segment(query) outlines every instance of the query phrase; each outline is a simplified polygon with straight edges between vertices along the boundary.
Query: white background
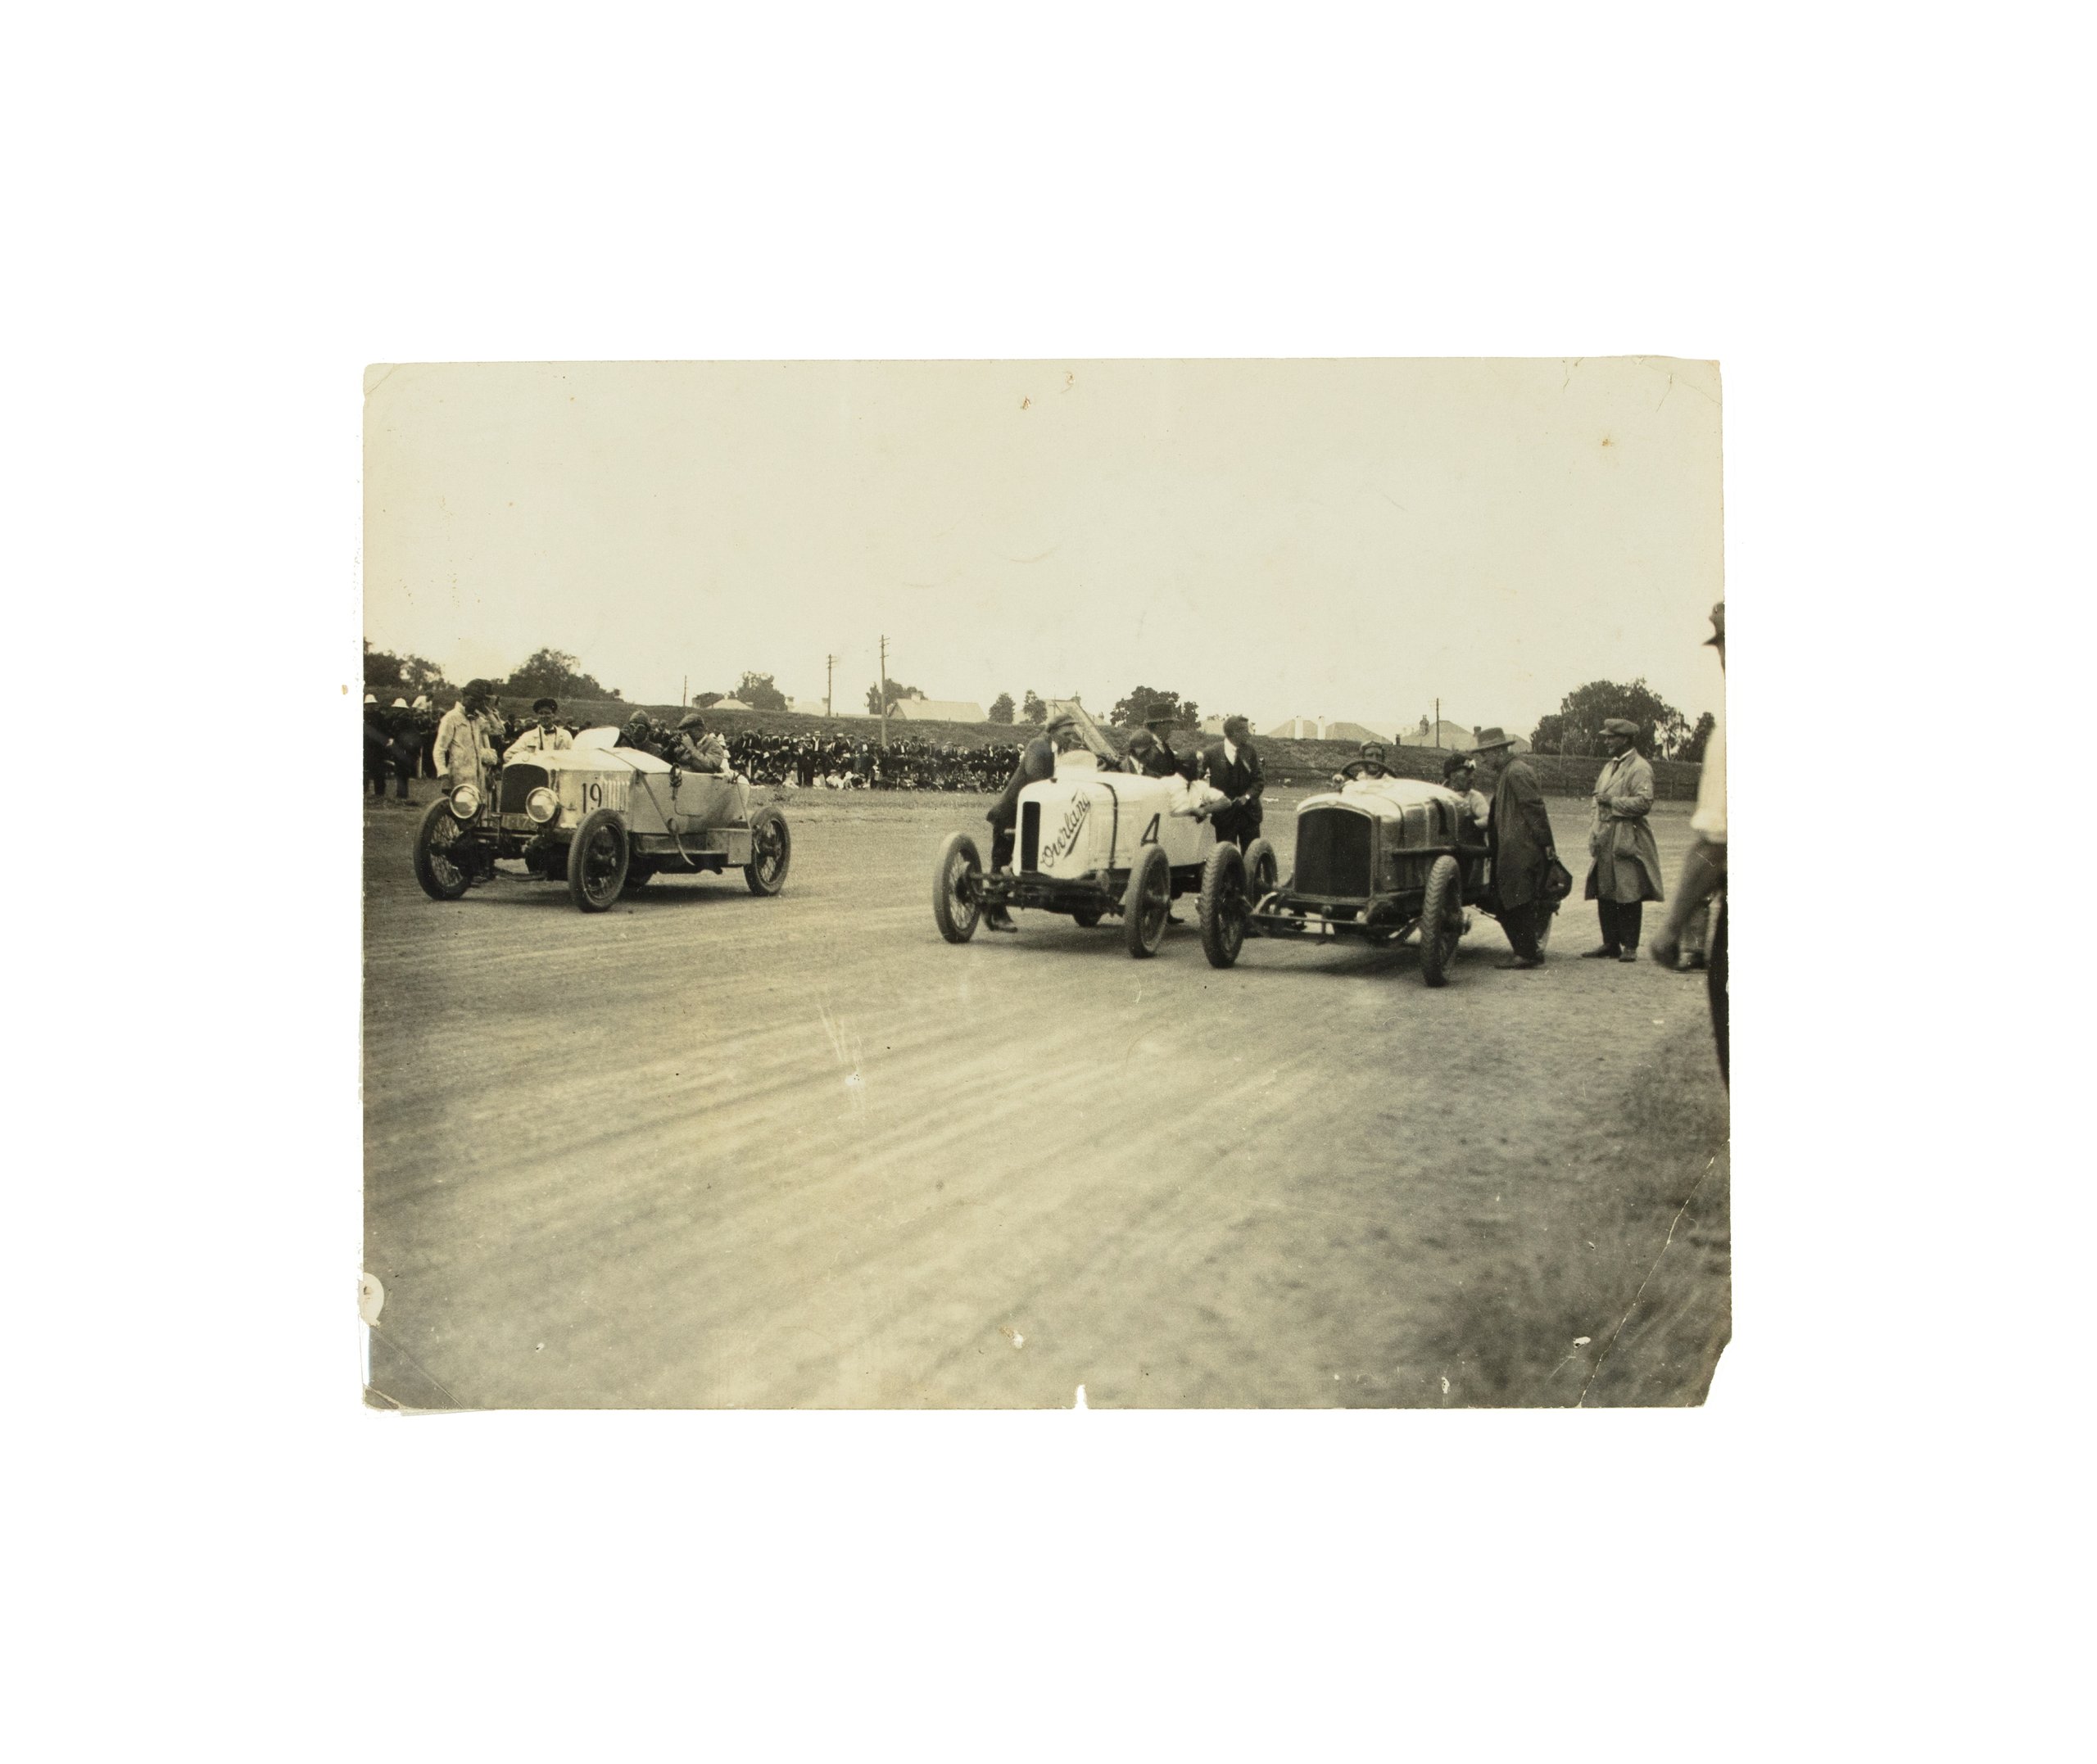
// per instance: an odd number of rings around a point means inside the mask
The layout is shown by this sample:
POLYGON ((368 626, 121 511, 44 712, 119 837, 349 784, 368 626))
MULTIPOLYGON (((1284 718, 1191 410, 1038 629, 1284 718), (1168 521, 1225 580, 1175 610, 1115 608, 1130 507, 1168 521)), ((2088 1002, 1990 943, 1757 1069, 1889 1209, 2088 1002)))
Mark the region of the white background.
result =
POLYGON ((2089 595, 2087 100, 2066 10, 1675 9, 1436 11, 867 9, 856 12, 374 7, 40 12, 11 34, 8 483, 17 691, 11 884, 17 1052, 7 1309, 13 1347, 12 1727, 36 1756, 2034 1756, 2086 1664, 2082 1324, 2090 1152, 2061 1123, 2086 1087, 2086 812, 2075 791, 2089 595), (1724 370, 1736 898, 1735 1337, 1705 1409, 1683 1413, 383 1417, 358 1406, 356 1022, 359 379, 366 362, 460 359, 1628 354, 1717 357, 1724 370))

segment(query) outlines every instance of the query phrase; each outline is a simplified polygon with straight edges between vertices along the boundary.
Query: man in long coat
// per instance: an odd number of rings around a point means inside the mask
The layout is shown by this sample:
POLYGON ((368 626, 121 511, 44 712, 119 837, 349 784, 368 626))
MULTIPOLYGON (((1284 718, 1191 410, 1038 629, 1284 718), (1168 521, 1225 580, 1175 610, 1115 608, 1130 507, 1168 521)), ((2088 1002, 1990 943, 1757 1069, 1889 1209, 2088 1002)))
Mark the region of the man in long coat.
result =
POLYGON ((1543 965, 1542 937, 1556 906, 1543 893, 1544 876, 1555 855, 1555 840, 1541 788, 1532 767, 1512 753, 1512 739, 1496 726, 1482 731, 1474 751, 1480 765, 1497 773, 1487 831, 1497 915, 1514 953, 1497 965, 1504 969, 1535 969, 1543 965))
POLYGON ((487 681, 475 679, 462 689, 460 699, 446 712, 438 726, 433 758, 446 793, 464 784, 484 788, 487 771, 495 762, 497 749, 487 712, 491 689, 487 681))
POLYGON ((1664 899, 1656 844, 1647 820, 1656 791, 1651 766, 1636 749, 1637 726, 1626 719, 1609 718, 1603 726, 1603 741, 1610 758, 1597 777, 1589 844, 1592 862, 1586 880, 1585 898, 1597 902, 1603 941, 1598 948, 1582 952, 1585 957, 1636 962, 1644 901, 1664 899))

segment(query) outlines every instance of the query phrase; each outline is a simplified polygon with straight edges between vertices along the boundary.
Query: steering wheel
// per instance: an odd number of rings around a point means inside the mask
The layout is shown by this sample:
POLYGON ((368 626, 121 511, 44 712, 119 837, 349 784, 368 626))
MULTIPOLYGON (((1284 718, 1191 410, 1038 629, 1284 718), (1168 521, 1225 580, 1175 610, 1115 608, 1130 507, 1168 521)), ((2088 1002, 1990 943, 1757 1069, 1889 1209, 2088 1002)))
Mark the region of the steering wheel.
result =
POLYGON ((1388 768, 1380 762, 1373 762, 1358 759, 1343 767, 1338 775, 1343 780, 1352 780, 1367 776, 1383 777, 1389 776, 1388 768), (1373 774, 1369 771, 1372 765, 1375 768, 1373 774))

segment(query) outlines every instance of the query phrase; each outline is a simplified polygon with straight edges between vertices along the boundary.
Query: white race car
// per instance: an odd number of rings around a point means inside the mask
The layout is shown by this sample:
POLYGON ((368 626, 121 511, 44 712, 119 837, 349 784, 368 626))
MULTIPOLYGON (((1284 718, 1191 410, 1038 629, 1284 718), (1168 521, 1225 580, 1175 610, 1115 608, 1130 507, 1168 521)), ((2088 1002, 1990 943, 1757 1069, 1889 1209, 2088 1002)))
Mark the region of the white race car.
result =
POLYGON ((1217 843, 1207 812, 1224 798, 1205 784, 1101 770, 1093 753, 1079 751, 1058 754, 1054 777, 1025 786, 1018 803, 1014 868, 985 873, 975 838, 963 832, 949 835, 940 854, 932 890, 935 919, 944 938, 958 944, 971 939, 985 908, 1023 907, 1068 915, 1086 928, 1119 915, 1127 950, 1133 957, 1152 957, 1161 946, 1172 899, 1199 891, 1204 866, 1217 843))

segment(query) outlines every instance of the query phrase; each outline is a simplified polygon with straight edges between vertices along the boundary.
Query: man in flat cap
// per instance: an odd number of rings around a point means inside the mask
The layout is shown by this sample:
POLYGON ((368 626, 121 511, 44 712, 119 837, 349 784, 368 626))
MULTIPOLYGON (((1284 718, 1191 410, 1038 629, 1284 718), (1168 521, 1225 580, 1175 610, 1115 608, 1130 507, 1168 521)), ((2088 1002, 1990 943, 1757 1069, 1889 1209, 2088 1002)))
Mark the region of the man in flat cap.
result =
POLYGON ((528 754, 569 750, 573 744, 569 733, 557 722, 558 702, 551 697, 541 697, 532 706, 533 721, 505 751, 505 760, 528 754))
MULTIPOLYGON (((993 872, 1010 867, 1014 851, 1020 794, 1027 785, 1053 778, 1055 772, 1055 755, 1077 744, 1076 718, 1066 709, 1050 714, 1043 734, 1026 744, 1001 796, 985 816, 993 830, 990 867, 993 872)), ((1016 931, 1017 928, 1005 909, 999 906, 986 911, 981 922, 992 930, 1016 931)))
POLYGON ((1487 833, 1497 916, 1514 953, 1496 965, 1503 969, 1532 970, 1543 966, 1542 940, 1556 905, 1544 893, 1545 877, 1556 857, 1555 840, 1540 785, 1532 768, 1512 752, 1513 739, 1497 726, 1482 730, 1473 749, 1482 772, 1494 784, 1487 833))
POLYGON ((692 710, 682 718, 664 756, 686 771, 723 776, 729 775, 732 768, 727 745, 720 735, 707 732, 705 720, 701 712, 692 710))
POLYGON ((1599 947, 1583 952, 1583 957, 1636 962, 1645 900, 1664 900, 1657 847, 1647 819, 1656 794, 1651 764, 1637 751, 1637 726, 1623 717, 1606 720, 1601 737, 1610 758, 1597 778, 1589 840, 1592 864, 1586 880, 1585 898, 1597 902, 1602 940, 1599 947))

